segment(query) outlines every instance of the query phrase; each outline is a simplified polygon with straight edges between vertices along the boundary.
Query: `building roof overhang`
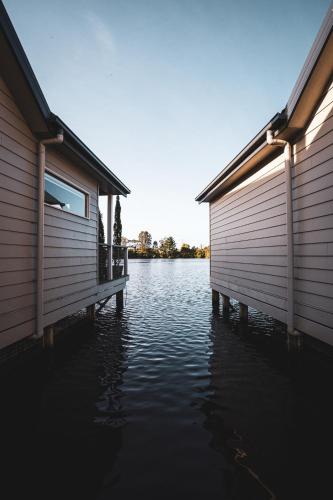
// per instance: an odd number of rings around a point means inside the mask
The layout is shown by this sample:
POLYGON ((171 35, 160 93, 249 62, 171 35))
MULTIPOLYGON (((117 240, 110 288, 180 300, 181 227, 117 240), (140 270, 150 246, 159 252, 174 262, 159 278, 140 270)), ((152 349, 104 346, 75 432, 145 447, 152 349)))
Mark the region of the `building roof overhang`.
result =
POLYGON ((1 75, 12 93, 21 112, 34 135, 39 139, 51 137, 61 128, 64 133, 64 143, 56 147, 65 155, 70 157, 97 178, 100 184, 101 192, 124 195, 131 193, 129 189, 74 133, 61 119, 52 113, 14 28, 3 4, 0 0, 0 61, 1 75))
POLYGON ((196 198, 199 203, 212 201, 217 197, 231 189, 236 184, 263 166, 269 161, 281 153, 281 148, 267 144, 266 135, 267 130, 273 130, 275 137, 291 141, 296 139, 307 126, 333 74, 333 2, 332 2, 299 76, 286 106, 281 112, 276 114, 270 121, 248 144, 206 187, 196 198))

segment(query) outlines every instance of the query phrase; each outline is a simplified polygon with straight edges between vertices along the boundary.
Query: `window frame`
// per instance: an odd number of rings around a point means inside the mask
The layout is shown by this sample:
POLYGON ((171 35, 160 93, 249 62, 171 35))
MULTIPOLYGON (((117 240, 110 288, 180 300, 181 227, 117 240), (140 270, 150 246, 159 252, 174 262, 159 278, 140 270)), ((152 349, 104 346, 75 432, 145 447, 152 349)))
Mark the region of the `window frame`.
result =
MULTIPOLYGON (((85 196, 85 215, 81 215, 77 213, 68 210, 64 210, 60 208, 50 204, 46 202, 44 197, 44 205, 50 207, 63 213, 71 214, 71 215, 85 219, 90 220, 90 193, 79 186, 75 183, 69 180, 65 177, 59 174, 48 168, 45 168, 45 173, 50 175, 78 191, 85 196)), ((45 180, 44 182, 44 195, 45 193, 45 180)))

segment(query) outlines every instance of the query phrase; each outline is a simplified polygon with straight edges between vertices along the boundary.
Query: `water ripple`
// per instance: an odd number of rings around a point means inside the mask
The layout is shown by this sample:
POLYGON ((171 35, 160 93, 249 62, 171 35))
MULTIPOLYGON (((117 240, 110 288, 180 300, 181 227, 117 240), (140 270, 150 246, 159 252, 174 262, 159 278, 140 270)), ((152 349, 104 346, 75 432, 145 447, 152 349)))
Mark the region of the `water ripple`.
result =
POLYGON ((227 317, 221 311, 213 315, 208 281, 209 263, 203 260, 167 261, 130 261, 130 279, 123 313, 117 312, 113 300, 100 313, 94 326, 82 323, 71 331, 74 345, 69 349, 68 342, 58 346, 50 364, 41 367, 37 362, 34 369, 16 370, 11 391, 3 392, 2 428, 7 429, 11 450, 21 457, 26 469, 31 460, 24 450, 32 450, 44 458, 39 477, 55 488, 42 498, 119 499, 138 497, 147 499, 196 498, 260 500, 268 498, 267 492, 249 471, 254 471, 266 485, 282 499, 325 498, 321 493, 329 482, 330 473, 325 451, 332 446, 331 425, 333 414, 329 401, 332 372, 331 363, 306 350, 298 359, 288 355, 284 346, 284 327, 250 308, 248 329, 240 326, 238 304, 232 300, 233 308, 227 317), (57 470, 57 482, 53 480, 52 470, 57 470))

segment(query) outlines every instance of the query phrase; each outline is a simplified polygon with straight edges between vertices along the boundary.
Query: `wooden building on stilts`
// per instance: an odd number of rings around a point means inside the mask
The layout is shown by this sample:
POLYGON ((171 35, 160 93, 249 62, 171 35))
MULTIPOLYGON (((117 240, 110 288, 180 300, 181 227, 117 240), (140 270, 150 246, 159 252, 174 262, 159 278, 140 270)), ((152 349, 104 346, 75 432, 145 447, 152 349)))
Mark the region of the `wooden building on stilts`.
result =
POLYGON ((90 317, 94 317, 95 304, 106 300, 117 293, 119 306, 128 277, 127 262, 127 247, 112 247, 112 236, 114 201, 116 195, 125 196, 131 192, 124 184, 72 131, 60 118, 51 112, 15 31, 2 3, 0 1, 0 349, 16 345, 23 340, 44 338, 50 344, 53 340, 53 325, 64 318, 86 308, 90 317), (99 196, 106 196, 108 201, 107 242, 101 242, 99 236, 99 196))
POLYGON ((331 5, 285 108, 274 116, 270 121, 197 197, 196 201, 209 203, 211 260, 210 281, 215 303, 222 296, 226 307, 230 297, 240 301, 240 316, 246 319, 248 305, 285 323, 288 329, 289 339, 297 342, 302 332, 333 346, 333 31, 333 13, 331 5))

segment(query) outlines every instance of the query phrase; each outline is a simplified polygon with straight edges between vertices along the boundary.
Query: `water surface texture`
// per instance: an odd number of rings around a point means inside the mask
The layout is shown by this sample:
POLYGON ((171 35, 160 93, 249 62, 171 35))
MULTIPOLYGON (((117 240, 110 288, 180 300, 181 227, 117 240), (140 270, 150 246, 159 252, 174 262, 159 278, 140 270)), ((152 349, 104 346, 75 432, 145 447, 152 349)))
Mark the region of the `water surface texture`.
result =
POLYGON ((95 324, 83 322, 70 330, 65 340, 59 340, 53 354, 38 356, 7 368, 1 376, 1 437, 3 462, 1 487, 7 491, 0 498, 22 498, 22 493, 30 498, 85 499, 96 500, 205 498, 216 499, 325 499, 331 496, 332 430, 333 415, 331 403, 332 361, 308 349, 296 356, 286 352, 282 325, 250 309, 249 328, 240 327, 236 302, 229 315, 212 311, 209 284, 209 262, 203 260, 130 261, 130 279, 123 313, 116 312, 114 300, 100 313, 95 324))

